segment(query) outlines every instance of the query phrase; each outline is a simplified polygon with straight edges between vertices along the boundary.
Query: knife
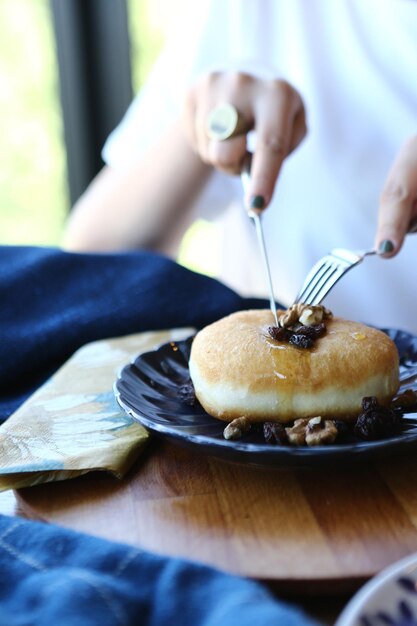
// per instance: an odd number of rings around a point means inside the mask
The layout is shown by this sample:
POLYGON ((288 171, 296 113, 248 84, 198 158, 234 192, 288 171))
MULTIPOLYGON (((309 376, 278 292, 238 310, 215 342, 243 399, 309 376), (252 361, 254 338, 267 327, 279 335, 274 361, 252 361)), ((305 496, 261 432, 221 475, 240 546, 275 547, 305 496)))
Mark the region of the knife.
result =
MULTIPOLYGON (((278 326, 278 319, 271 274, 269 262, 264 237, 262 223, 262 211, 250 208, 247 209, 248 215, 255 225, 257 236, 265 271, 269 290, 270 308, 274 318, 276 326, 278 326)), ((249 151, 246 155, 241 172, 241 180, 245 195, 247 195, 250 182, 250 173, 252 161, 252 155, 249 151)))

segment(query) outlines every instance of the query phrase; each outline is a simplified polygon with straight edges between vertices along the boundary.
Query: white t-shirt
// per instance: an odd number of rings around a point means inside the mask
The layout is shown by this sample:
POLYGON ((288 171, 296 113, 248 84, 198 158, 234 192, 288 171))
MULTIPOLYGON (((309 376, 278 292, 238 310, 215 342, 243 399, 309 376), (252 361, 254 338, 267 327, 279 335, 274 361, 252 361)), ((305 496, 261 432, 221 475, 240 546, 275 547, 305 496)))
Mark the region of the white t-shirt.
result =
MULTIPOLYGON (((236 69, 267 77, 273 75, 287 80, 299 90, 306 105, 309 133, 303 143, 285 162, 272 202, 263 219, 276 299, 286 305, 291 304, 307 272, 318 259, 337 246, 355 250, 368 249, 373 246, 379 197, 391 163, 406 138, 417 133, 417 0, 200 0, 191 4, 186 17, 160 57, 147 83, 105 145, 102 155, 111 166, 121 167, 146 149, 178 114, 185 91, 202 73, 214 69, 236 69)), ((381 326, 417 332, 416 296, 417 236, 410 235, 398 256, 390 260, 371 257, 349 272, 324 302, 335 314, 381 326)), ((240 180, 216 172, 194 207, 196 216, 221 220, 223 241, 220 278, 242 294, 267 295, 262 263, 253 226, 242 207, 242 189, 240 180)))

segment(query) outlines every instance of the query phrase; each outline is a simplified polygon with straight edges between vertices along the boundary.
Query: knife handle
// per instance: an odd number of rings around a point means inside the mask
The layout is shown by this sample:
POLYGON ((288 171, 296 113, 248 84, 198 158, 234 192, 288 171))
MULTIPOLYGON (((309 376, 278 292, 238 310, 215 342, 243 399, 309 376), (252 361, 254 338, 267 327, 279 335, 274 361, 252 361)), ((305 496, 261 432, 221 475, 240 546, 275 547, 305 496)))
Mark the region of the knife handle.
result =
MULTIPOLYGON (((251 152, 247 152, 245 156, 241 171, 241 180, 245 198, 248 196, 250 183, 250 177, 252 161, 252 156, 253 156, 251 152)), ((255 215, 259 215, 260 211, 252 208, 248 208, 245 200, 245 207, 249 216, 253 218, 255 215)))
POLYGON ((250 180, 250 176, 252 161, 252 156, 253 156, 251 152, 246 152, 241 171, 241 179, 243 188, 245 193, 247 193, 249 188, 250 180))

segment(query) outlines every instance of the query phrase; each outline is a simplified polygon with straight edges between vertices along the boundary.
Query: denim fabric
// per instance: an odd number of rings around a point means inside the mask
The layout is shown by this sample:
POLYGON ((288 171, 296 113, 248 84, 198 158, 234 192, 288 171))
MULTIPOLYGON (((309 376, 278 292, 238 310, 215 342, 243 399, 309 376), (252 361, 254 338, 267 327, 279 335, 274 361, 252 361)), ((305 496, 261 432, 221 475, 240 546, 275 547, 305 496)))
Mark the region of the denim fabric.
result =
POLYGON ((212 568, 178 559, 169 559, 148 553, 132 547, 103 540, 38 522, 32 522, 0 516, 0 626, 127 626, 308 626, 314 623, 294 607, 278 601, 260 584, 222 573, 212 568))

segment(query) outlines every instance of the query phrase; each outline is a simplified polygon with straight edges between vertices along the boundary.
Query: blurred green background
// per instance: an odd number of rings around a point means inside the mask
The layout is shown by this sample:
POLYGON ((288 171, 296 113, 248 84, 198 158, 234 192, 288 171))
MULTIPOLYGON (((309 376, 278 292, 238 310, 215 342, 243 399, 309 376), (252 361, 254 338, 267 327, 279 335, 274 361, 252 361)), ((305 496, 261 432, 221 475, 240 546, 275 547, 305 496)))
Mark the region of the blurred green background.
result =
MULTIPOLYGON (((48 0, 0 0, 0 136, 1 140, 0 161, 0 244, 33 245, 60 245, 64 225, 70 206, 67 177, 63 122, 59 97, 59 79, 51 11, 48 0)), ((177 16, 188 0, 127 0, 131 43, 132 79, 134 94, 139 90, 163 45, 177 16)), ((215 227, 200 221, 188 231, 181 249, 179 261, 190 268, 209 274, 216 272, 216 238, 215 227)))
MULTIPOLYGON (((0 0, 0 134, 1 140, 0 163, 0 244, 25 244, 54 245, 59 244, 65 218, 69 209, 69 197, 66 175, 66 162, 59 92, 58 71, 51 13, 48 0, 0 0)), ((132 80, 135 92, 139 89, 166 38, 173 5, 169 0, 128 0, 132 53, 132 80)))
POLYGON ((21 243, 52 244, 58 242, 68 204, 65 154, 63 142, 63 131, 59 99, 57 67, 51 17, 47 0, 1 0, 0 5, 0 133, 1 140, 0 161, 0 240, 2 244, 21 243))

